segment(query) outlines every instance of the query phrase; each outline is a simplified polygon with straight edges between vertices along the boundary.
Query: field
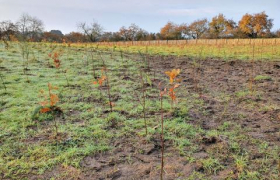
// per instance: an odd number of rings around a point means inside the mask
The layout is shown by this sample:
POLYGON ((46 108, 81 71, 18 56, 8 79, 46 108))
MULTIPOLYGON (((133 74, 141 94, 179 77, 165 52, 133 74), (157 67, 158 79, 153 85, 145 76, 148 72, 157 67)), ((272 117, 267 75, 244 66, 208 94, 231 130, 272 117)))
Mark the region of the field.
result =
POLYGON ((130 179, 160 179, 162 154, 162 137, 164 137, 164 164, 163 179, 186 179, 190 180, 201 179, 244 179, 256 180, 261 179, 278 180, 280 171, 280 46, 270 45, 199 45, 125 46, 86 44, 62 44, 12 42, 7 50, 4 44, 0 44, 0 156, 0 179, 130 179), (174 69, 181 69, 173 78, 165 73, 174 69), (162 129, 165 136, 161 136, 162 129))

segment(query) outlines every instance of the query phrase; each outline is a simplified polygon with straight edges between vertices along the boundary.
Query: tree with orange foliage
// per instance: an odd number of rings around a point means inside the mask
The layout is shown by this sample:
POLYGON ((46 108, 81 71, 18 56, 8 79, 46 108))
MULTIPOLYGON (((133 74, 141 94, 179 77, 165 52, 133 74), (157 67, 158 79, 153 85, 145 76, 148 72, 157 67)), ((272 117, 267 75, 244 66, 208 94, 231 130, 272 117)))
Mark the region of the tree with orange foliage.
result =
POLYGON ((71 43, 78 42, 86 42, 86 38, 82 33, 76 32, 70 32, 70 33, 65 35, 64 37, 67 42, 73 42, 71 43))
POLYGON ((248 37, 253 38, 259 37, 263 37, 268 34, 269 34, 271 29, 273 25, 273 19, 269 19, 267 14, 264 12, 260 12, 262 13, 252 14, 254 15, 246 13, 239 22, 239 29, 240 29, 242 33, 246 34, 248 37))
POLYGON ((233 32, 236 28, 236 23, 232 20, 226 19, 226 18, 223 14, 219 14, 218 16, 213 17, 211 22, 209 24, 210 29, 209 29, 211 37, 214 38, 219 38, 226 37, 230 35, 232 36, 233 34, 233 32))
POLYGON ((182 34, 180 26, 170 21, 165 25, 165 26, 161 28, 160 33, 163 38, 169 40, 173 40, 180 39, 182 38, 182 34))

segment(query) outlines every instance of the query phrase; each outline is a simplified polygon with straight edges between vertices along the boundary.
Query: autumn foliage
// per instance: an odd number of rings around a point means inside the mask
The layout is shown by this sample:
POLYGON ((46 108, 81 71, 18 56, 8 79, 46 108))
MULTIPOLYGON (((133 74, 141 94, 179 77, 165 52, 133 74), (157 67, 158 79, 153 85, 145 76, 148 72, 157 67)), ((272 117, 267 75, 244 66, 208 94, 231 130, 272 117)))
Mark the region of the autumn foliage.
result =
POLYGON ((98 81, 95 81, 92 83, 96 85, 97 84, 100 86, 102 86, 104 81, 106 80, 106 76, 104 75, 104 71, 106 70, 102 69, 101 72, 102 73, 101 77, 96 80, 98 81))
POLYGON ((180 85, 181 84, 177 84, 173 82, 180 82, 180 79, 176 79, 176 78, 180 73, 180 69, 173 69, 172 71, 168 71, 164 73, 169 76, 170 79, 169 80, 171 86, 168 91, 168 94, 172 101, 172 105, 175 102, 176 98, 176 96, 175 89, 179 87, 180 85))
POLYGON ((177 75, 180 73, 180 69, 174 69, 171 71, 166 71, 165 74, 169 76, 170 80, 170 84, 174 84, 173 83, 177 75))
POLYGON ((50 53, 48 55, 53 61, 56 68, 59 68, 61 64, 61 63, 60 59, 59 59, 62 54, 61 52, 55 52, 53 53, 54 54, 50 53))
POLYGON ((269 33, 270 33, 270 29, 271 29, 273 25, 272 21, 274 20, 268 18, 268 15, 264 12, 260 12, 262 13, 252 14, 245 14, 239 22, 239 28, 242 32, 250 37, 254 38, 257 37, 262 37, 269 33))
POLYGON ((45 113, 50 112, 55 105, 56 105, 59 100, 59 97, 51 91, 53 90, 57 90, 58 88, 56 86, 52 86, 51 83, 48 83, 48 94, 46 94, 44 90, 40 90, 40 94, 43 98, 44 96, 44 101, 41 101, 39 104, 42 106, 42 110, 41 108, 40 113, 45 113))

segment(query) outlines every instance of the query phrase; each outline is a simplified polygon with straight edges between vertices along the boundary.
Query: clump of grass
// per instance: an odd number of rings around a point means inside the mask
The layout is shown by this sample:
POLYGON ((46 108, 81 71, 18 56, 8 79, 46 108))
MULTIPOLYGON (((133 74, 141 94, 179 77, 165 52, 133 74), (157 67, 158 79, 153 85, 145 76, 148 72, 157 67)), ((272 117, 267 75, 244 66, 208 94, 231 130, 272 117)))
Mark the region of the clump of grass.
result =
POLYGON ((254 81, 270 81, 273 79, 269 76, 261 75, 257 75, 254 79, 254 81))

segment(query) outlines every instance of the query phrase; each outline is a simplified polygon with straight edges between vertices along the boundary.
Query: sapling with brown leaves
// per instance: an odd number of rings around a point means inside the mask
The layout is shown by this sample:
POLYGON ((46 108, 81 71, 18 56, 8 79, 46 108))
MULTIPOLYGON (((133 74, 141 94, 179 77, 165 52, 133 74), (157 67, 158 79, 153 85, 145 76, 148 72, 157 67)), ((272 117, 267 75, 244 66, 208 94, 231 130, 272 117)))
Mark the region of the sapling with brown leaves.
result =
MULTIPOLYGON (((171 105, 172 109, 176 100, 176 96, 175 89, 179 87, 181 85, 175 82, 180 82, 180 79, 177 79, 178 74, 179 76, 180 70, 181 69, 174 69, 170 71, 166 71, 165 74, 169 76, 169 85, 168 94, 171 99, 171 105)), ((167 95, 167 89, 166 87, 162 89, 159 83, 160 95, 160 100, 161 118, 161 157, 161 168, 160 179, 163 180, 164 162, 164 123, 163 106, 163 98, 166 93, 167 95)))
POLYGON ((50 113, 52 114, 53 122, 54 120, 55 134, 55 138, 57 138, 58 132, 58 128, 56 116, 58 112, 60 113, 62 112, 61 108, 57 107, 57 103, 59 102, 59 98, 53 91, 58 89, 58 87, 54 86, 50 83, 48 83, 48 91, 46 94, 44 90, 40 90, 40 96, 44 98, 44 100, 39 103, 41 106, 40 111, 39 111, 41 114, 50 113))
POLYGON ((62 73, 65 78, 67 82, 67 86, 69 87, 70 86, 68 77, 67 76, 67 69, 63 70, 62 68, 61 70, 61 57, 63 53, 62 49, 57 51, 53 53, 49 53, 48 55, 50 59, 51 58, 53 61, 55 67, 58 71, 58 72, 62 73))
POLYGON ((171 71, 166 71, 165 74, 169 76, 169 80, 170 86, 168 94, 171 99, 171 105, 172 109, 176 100, 176 98, 175 89, 179 87, 179 84, 174 83, 176 82, 180 82, 181 81, 180 79, 176 79, 176 78, 179 74, 180 73, 180 69, 174 69, 171 71))
POLYGON ((100 97, 102 94, 101 89, 102 91, 101 87, 102 87, 104 82, 106 79, 106 77, 103 72, 105 71, 102 69, 101 70, 101 74, 100 78, 97 79, 97 81, 94 81, 93 84, 98 85, 99 85, 100 97))

